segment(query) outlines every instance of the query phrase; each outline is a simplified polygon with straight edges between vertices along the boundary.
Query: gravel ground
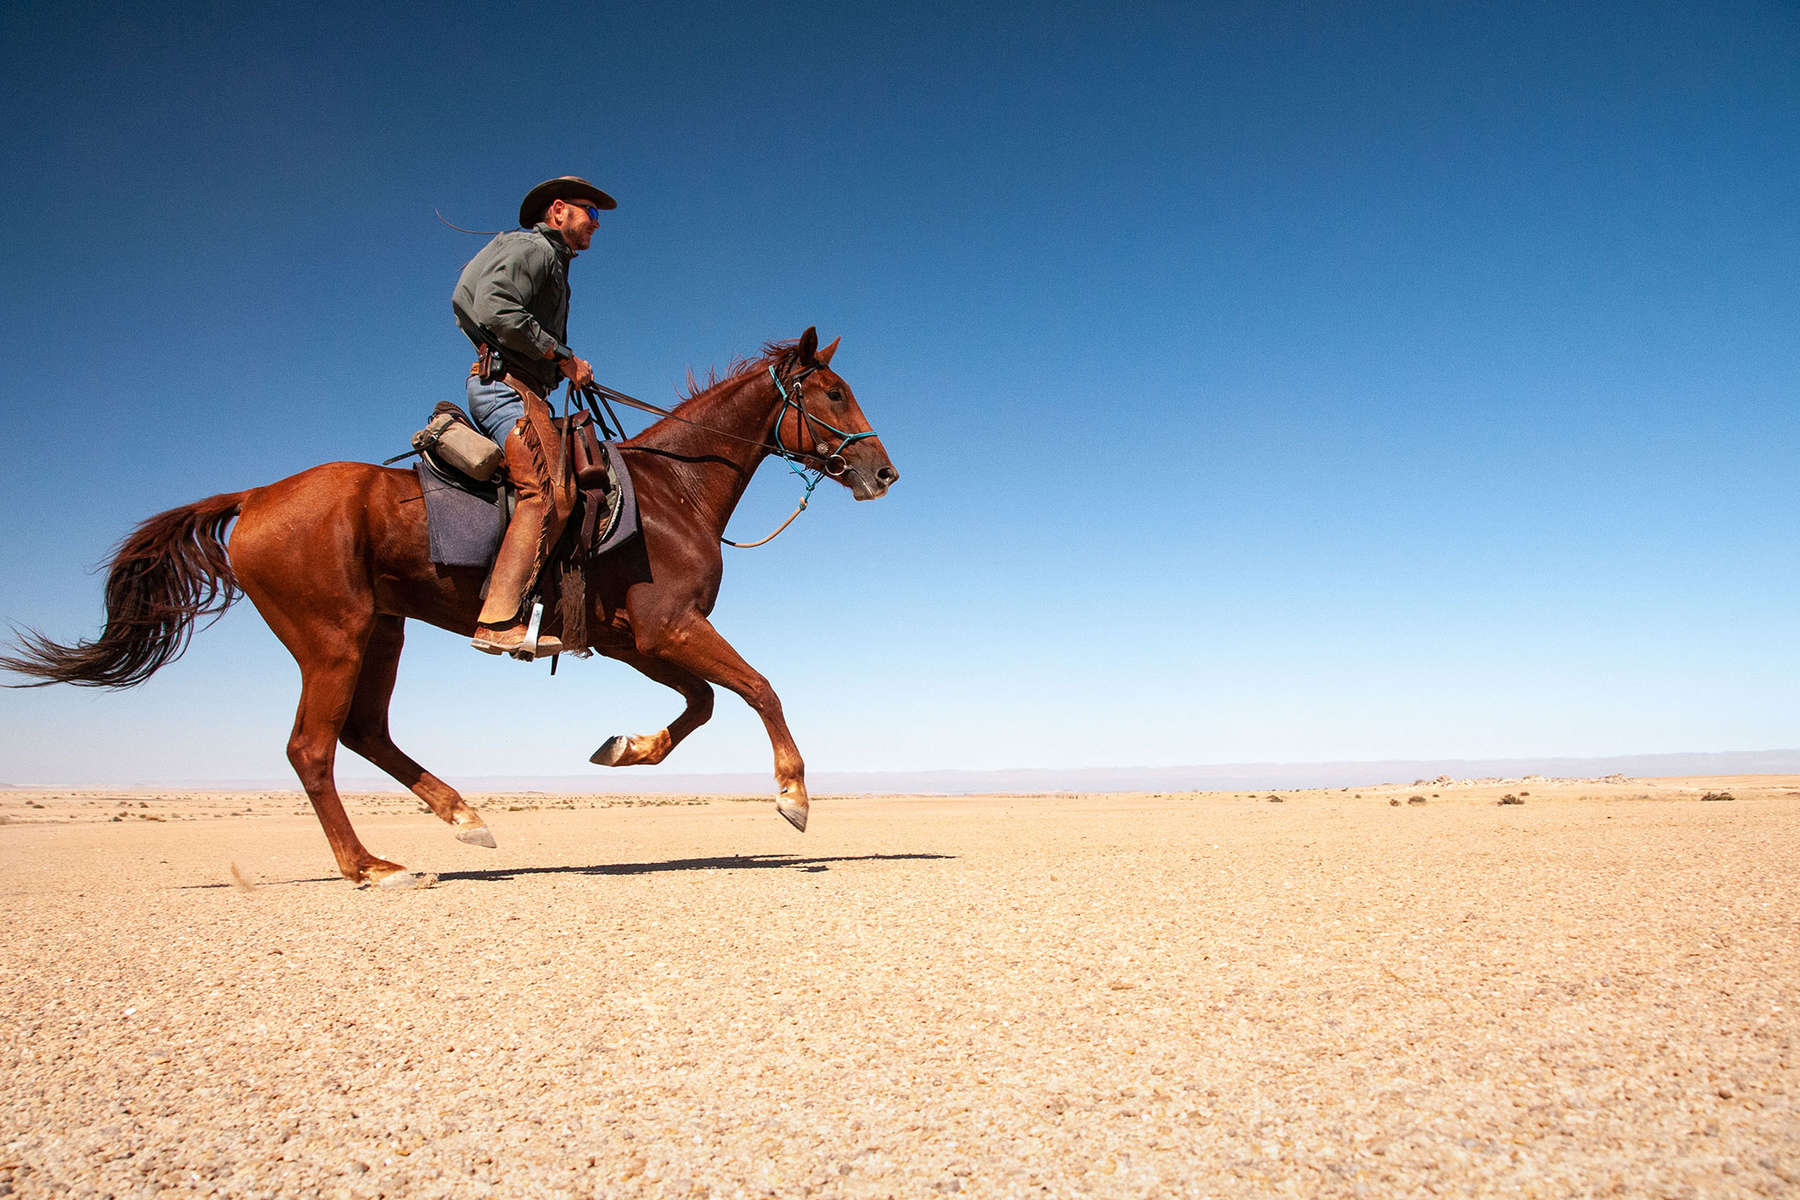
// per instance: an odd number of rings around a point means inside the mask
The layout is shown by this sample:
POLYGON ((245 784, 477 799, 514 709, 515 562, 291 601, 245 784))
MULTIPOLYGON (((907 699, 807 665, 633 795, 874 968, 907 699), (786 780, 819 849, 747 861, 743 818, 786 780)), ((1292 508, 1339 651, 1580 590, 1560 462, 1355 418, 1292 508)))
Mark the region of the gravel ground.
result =
POLYGON ((1795 1196, 1800 1184, 1800 777, 1723 781, 1505 782, 1263 794, 818 799, 807 834, 792 833, 765 800, 620 803, 615 797, 475 797, 501 841, 497 852, 460 845, 407 796, 353 797, 350 807, 371 850, 442 877, 429 891, 358 891, 334 876, 323 837, 296 794, 0 792, 0 1196, 747 1196, 1795 1196))

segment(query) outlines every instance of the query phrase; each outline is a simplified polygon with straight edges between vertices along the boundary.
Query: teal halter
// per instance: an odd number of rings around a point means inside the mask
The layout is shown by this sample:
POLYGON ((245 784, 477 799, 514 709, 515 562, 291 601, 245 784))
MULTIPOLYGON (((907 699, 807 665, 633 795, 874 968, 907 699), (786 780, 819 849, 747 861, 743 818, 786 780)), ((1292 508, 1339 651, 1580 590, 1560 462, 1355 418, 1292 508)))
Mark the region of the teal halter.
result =
POLYGON ((776 453, 789 463, 789 469, 805 482, 807 497, 826 474, 834 478, 843 474, 849 468, 842 456, 843 450, 855 442, 877 435, 872 429, 858 434, 844 431, 810 413, 804 403, 802 381, 818 367, 810 367, 794 377, 792 394, 771 365, 768 371, 783 400, 783 404, 775 419, 773 440, 776 453), (787 411, 791 408, 798 412, 803 438, 818 427, 841 439, 835 448, 828 449, 825 440, 815 441, 813 453, 791 448, 783 442, 782 427, 787 411), (803 465, 810 461, 820 465, 809 468, 803 465))

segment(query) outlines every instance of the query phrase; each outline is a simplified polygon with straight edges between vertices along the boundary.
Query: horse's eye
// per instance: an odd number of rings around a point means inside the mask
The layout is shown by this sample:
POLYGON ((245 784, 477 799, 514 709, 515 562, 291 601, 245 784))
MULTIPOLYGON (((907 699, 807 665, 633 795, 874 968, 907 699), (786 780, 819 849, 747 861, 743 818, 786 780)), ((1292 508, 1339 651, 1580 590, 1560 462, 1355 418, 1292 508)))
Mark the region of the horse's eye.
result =
POLYGON ((841 405, 844 401, 844 395, 840 389, 832 388, 827 390, 827 396, 832 403, 841 405))

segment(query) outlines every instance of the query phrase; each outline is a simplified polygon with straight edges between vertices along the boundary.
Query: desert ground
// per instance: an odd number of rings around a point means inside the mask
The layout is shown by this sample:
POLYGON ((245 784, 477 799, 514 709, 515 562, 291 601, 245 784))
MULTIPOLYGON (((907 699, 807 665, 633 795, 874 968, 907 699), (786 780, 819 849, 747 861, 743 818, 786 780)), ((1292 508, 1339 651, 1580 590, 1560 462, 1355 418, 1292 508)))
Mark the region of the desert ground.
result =
POLYGON ((154 1197, 712 1196, 1793 1196, 1800 1188, 1800 776, 1721 779, 1447 781, 1326 791, 1077 795, 816 797, 809 831, 792 832, 765 798, 473 795, 500 841, 497 851, 466 846, 404 793, 347 797, 359 832, 373 851, 440 878, 426 891, 357 890, 339 877, 300 793, 0 791, 0 1195, 154 1197))

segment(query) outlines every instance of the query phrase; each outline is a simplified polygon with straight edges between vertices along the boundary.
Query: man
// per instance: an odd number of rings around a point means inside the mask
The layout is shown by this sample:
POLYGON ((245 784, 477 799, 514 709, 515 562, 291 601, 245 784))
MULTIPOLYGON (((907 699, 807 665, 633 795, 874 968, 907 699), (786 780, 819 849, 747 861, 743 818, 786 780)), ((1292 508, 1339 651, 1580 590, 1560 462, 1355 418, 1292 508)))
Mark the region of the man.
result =
POLYGON ((563 648, 555 638, 540 637, 534 647, 527 645, 528 617, 524 604, 571 511, 573 500, 546 397, 566 378, 577 388, 593 383, 592 367, 566 346, 569 260, 590 246, 600 211, 616 208, 614 198, 582 178, 561 177, 538 184, 523 198, 518 219, 523 230, 498 235, 463 268, 452 298, 457 323, 481 353, 466 385, 470 414, 485 433, 503 447, 507 467, 516 489, 516 507, 493 566, 472 646, 486 652, 552 654, 563 648))

